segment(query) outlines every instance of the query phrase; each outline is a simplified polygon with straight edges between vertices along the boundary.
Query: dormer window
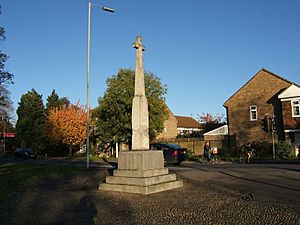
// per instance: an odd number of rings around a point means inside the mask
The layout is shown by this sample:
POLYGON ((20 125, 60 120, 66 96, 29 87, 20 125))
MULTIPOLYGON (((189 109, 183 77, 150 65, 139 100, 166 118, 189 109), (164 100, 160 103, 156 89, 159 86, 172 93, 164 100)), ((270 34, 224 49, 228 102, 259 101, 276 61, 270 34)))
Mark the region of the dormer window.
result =
POLYGON ((250 121, 257 121, 257 106, 255 105, 251 105, 250 108, 250 121))
POLYGON ((293 100, 291 101, 292 107, 292 117, 300 117, 300 100, 293 100))

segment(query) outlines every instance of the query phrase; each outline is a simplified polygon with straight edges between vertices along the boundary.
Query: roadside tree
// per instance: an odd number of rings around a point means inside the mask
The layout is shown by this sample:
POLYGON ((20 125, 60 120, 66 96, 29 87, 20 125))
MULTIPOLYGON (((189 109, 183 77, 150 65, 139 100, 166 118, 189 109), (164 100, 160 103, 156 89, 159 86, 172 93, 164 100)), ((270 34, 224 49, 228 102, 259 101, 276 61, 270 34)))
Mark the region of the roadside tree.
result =
POLYGON ((9 119, 12 117, 12 113, 13 109, 12 102, 10 98, 10 92, 7 88, 6 85, 0 84, 0 118, 4 118, 9 119))
POLYGON ((79 102, 76 104, 64 105, 61 107, 53 108, 49 109, 47 117, 47 127, 46 131, 47 131, 49 137, 54 144, 62 144, 66 145, 69 149, 69 156, 72 156, 73 153, 79 150, 80 146, 85 143, 86 137, 86 114, 85 109, 81 106, 79 102))
MULTIPOLYGON (((0 84, 8 83, 12 83, 13 78, 13 74, 5 70, 5 63, 8 58, 8 56, 0 50, 0 84)), ((6 39, 5 34, 5 28, 0 26, 0 40, 3 41, 6 39)), ((0 7, 0 15, 1 13, 1 5, 0 7)))
MULTIPOLYGON (((120 69, 117 75, 113 75, 111 78, 107 79, 107 89, 104 94, 104 96, 99 98, 98 102, 98 106, 94 111, 93 117, 97 136, 99 141, 102 143, 109 143, 113 144, 119 142, 131 144, 132 129, 131 126, 132 100, 134 96, 134 88, 135 72, 130 69, 120 69)), ((159 78, 150 72, 145 72, 145 90, 148 101, 149 109, 149 137, 153 139, 160 133, 163 131, 164 123, 168 117, 166 106, 164 102, 167 89, 165 85, 162 84, 159 78)))
MULTIPOLYGON (((10 93, 8 89, 7 88, 8 85, 13 83, 13 74, 6 70, 5 67, 5 63, 8 58, 8 56, 0 50, 0 116, 2 120, 6 119, 11 119, 12 115, 12 103, 10 99, 10 93)), ((0 26, 0 41, 4 41, 6 39, 5 35, 5 31, 4 27, 0 26)), ((1 5, 0 7, 0 15, 1 13, 1 5)))

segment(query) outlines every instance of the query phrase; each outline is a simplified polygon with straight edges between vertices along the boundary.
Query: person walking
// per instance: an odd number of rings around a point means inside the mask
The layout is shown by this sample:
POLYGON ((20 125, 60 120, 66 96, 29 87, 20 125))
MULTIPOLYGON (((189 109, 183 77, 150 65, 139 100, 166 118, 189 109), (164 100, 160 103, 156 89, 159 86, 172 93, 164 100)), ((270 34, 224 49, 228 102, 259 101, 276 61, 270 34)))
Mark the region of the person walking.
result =
POLYGON ((204 146, 204 156, 206 160, 210 161, 211 157, 210 148, 209 142, 206 142, 204 146))

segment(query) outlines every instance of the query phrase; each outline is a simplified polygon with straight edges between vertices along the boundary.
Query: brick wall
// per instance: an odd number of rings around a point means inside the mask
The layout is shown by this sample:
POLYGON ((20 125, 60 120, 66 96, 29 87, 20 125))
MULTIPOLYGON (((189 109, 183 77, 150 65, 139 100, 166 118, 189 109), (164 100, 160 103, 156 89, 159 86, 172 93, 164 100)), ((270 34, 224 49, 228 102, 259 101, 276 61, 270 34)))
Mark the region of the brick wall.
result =
POLYGON ((173 114, 168 110, 169 116, 167 120, 165 121, 164 128, 163 132, 159 134, 156 138, 157 141, 170 140, 174 140, 177 136, 177 120, 173 114))

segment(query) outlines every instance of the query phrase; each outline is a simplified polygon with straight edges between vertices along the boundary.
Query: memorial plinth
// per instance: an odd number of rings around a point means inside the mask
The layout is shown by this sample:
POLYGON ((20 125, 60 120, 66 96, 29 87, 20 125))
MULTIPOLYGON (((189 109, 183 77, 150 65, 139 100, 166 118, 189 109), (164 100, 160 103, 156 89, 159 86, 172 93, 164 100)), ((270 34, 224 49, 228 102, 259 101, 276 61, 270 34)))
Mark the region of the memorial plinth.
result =
POLYGON ((113 171, 113 176, 106 176, 106 183, 101 183, 98 188, 99 190, 103 190, 125 192, 131 193, 142 194, 146 195, 168 190, 179 187, 183 187, 183 182, 176 180, 176 174, 169 174, 168 168, 164 167, 163 155, 162 151, 150 151, 152 150, 141 151, 135 150, 137 151, 129 151, 121 152, 119 156, 118 163, 118 169, 113 171))
POLYGON ((120 152, 118 160, 118 169, 113 171, 113 176, 106 176, 106 182, 98 185, 98 190, 115 191, 142 194, 150 194, 177 188, 183 186, 183 182, 176 180, 176 174, 169 174, 168 168, 164 168, 164 162, 163 151, 155 151, 149 150, 149 125, 148 106, 147 99, 145 95, 144 74, 142 55, 144 48, 141 41, 141 37, 139 35, 133 46, 136 50, 135 90, 132 107, 132 128, 133 132, 132 137, 132 149, 134 150, 120 152))

